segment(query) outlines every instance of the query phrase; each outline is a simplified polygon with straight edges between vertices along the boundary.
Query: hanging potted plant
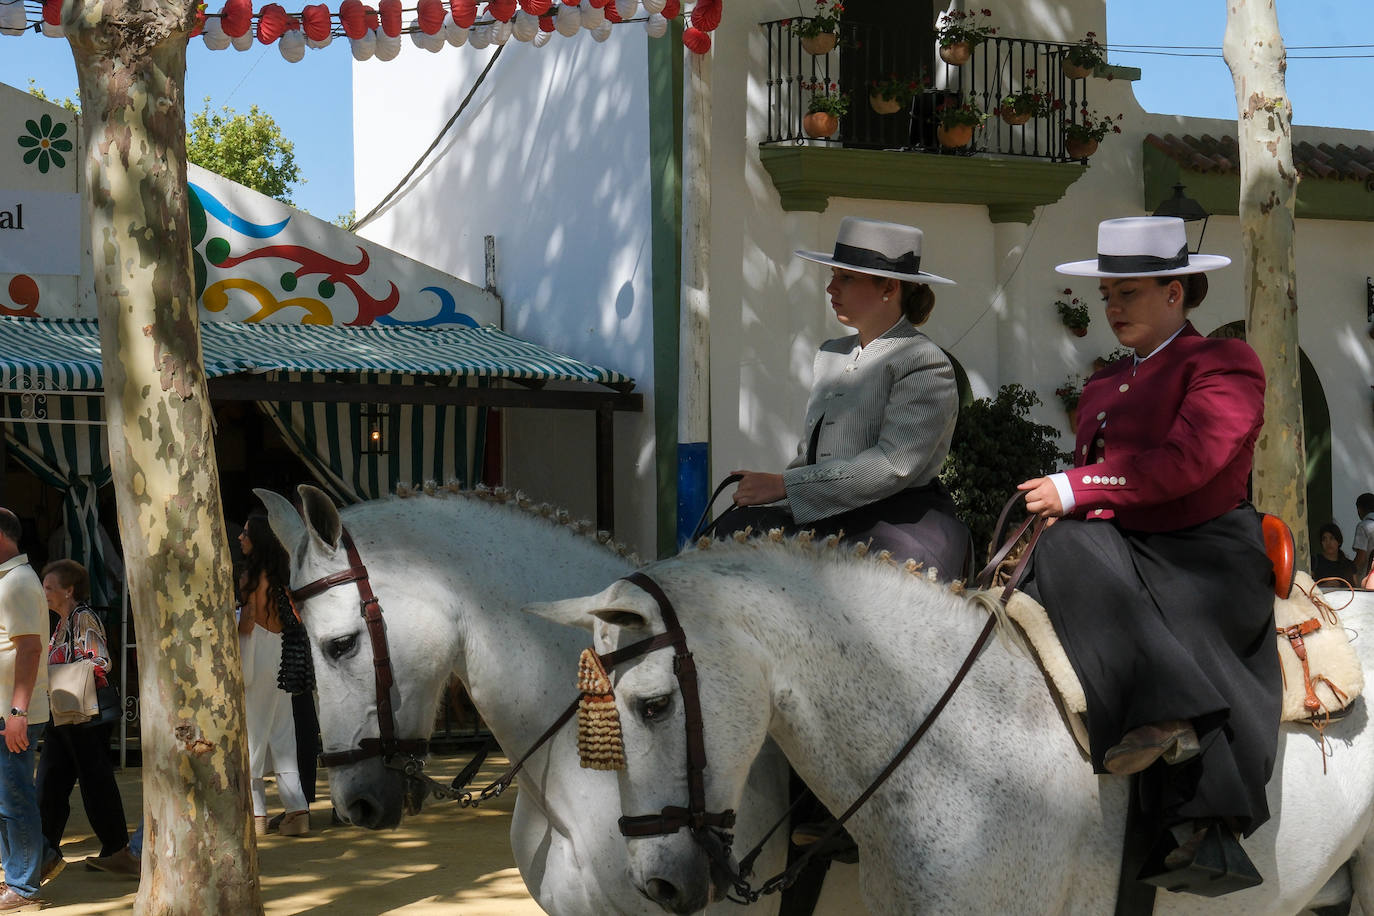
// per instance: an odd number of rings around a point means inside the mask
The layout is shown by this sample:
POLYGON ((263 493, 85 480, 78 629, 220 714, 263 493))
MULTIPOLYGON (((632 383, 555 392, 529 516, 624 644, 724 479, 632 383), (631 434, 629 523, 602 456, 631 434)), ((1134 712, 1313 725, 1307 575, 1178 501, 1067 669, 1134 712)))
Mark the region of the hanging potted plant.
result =
POLYGON ((1081 337, 1085 336, 1090 322, 1090 315, 1087 305, 1073 294, 1072 288, 1067 288, 1062 291, 1063 298, 1056 301, 1055 305, 1062 322, 1075 336, 1081 337))
POLYGON ((1109 133, 1122 133, 1118 123, 1124 117, 1121 113, 1114 117, 1102 116, 1083 107, 1073 121, 1065 123, 1063 130, 1066 155, 1071 159, 1085 160, 1096 151, 1101 140, 1109 133))
POLYGON ((913 97, 918 90, 929 84, 928 78, 900 77, 892 72, 887 78, 871 80, 869 94, 870 105, 875 112, 882 115, 893 114, 908 108, 913 97))
POLYGON ((1084 381, 1081 376, 1074 375, 1067 378, 1063 385, 1055 389, 1054 393, 1064 407, 1069 419, 1070 432, 1076 429, 1076 411, 1081 397, 1084 381))
POLYGON ((967 11, 953 10, 942 12, 936 30, 936 36, 940 49, 939 53, 942 60, 953 66, 961 66, 970 60, 973 49, 984 42, 998 30, 986 23, 993 13, 989 9, 967 11))
POLYGON ((802 82, 802 87, 812 92, 808 105, 807 112, 803 119, 803 129, 807 136, 817 139, 827 139, 838 131, 839 119, 847 113, 849 105, 848 94, 838 91, 837 83, 820 81, 812 83, 802 82))
POLYGON ((1120 359, 1134 356, 1134 350, 1123 347, 1118 347, 1108 355, 1095 357, 1092 364, 1093 372, 1098 372, 1120 359))
POLYGON ((954 97, 948 100, 936 110, 938 122, 937 137, 942 147, 954 149, 967 146, 972 140, 974 129, 982 125, 988 116, 978 106, 975 96, 971 94, 965 98, 954 97))
POLYGON ((1105 47, 1097 41, 1095 32, 1088 32, 1085 38, 1080 40, 1065 51, 1062 66, 1065 77, 1069 79, 1082 79, 1092 74, 1097 66, 1105 62, 1105 47))
POLYGON ((1003 97, 993 111, 1006 123, 1013 126, 1023 124, 1034 118, 1045 117, 1064 106, 1062 100, 1053 98, 1049 92, 1033 85, 1036 73, 1035 69, 1026 69, 1025 80, 1017 92, 1003 97))
POLYGON ((812 17, 788 20, 788 29, 800 39, 801 47, 808 53, 817 56, 827 54, 837 46, 839 21, 844 11, 843 0, 815 0, 816 9, 812 17))

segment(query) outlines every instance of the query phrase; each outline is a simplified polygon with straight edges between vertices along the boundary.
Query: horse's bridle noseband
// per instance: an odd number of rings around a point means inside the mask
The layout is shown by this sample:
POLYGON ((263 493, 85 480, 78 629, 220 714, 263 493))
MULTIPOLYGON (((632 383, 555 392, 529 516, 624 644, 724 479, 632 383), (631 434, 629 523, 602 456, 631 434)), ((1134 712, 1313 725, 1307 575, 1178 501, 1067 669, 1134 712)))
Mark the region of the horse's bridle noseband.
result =
POLYGON ((298 607, 303 602, 337 586, 356 583, 361 603, 360 611, 368 629, 373 656, 379 738, 362 738, 356 748, 345 751, 321 754, 318 761, 325 767, 352 764, 375 757, 381 757, 385 765, 413 774, 418 773, 428 748, 428 739, 397 739, 391 694, 394 681, 382 609, 370 585, 368 572, 347 529, 341 527, 340 543, 345 548, 349 567, 311 582, 291 592, 291 597, 298 607), (397 758, 402 758, 399 763, 392 763, 397 758))

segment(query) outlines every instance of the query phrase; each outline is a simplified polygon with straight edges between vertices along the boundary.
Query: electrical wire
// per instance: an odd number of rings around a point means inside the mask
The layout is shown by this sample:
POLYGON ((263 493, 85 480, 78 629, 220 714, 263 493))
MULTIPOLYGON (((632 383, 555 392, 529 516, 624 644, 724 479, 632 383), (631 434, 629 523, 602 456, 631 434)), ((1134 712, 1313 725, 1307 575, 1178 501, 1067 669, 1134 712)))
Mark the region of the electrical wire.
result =
POLYGON ((467 107, 477 90, 482 84, 505 48, 504 43, 498 47, 475 82, 456 110, 431 143, 390 192, 364 216, 351 222, 347 227, 347 231, 354 232, 374 217, 397 195, 433 152, 467 107))
POLYGON ((1005 292, 1006 288, 1015 277, 1027 255, 1041 223, 1045 208, 1041 207, 1037 211, 1021 250, 1020 256, 1005 280, 999 283, 994 289, 988 299, 988 303, 964 331, 946 346, 946 350, 952 350, 970 333, 976 328, 1005 292))

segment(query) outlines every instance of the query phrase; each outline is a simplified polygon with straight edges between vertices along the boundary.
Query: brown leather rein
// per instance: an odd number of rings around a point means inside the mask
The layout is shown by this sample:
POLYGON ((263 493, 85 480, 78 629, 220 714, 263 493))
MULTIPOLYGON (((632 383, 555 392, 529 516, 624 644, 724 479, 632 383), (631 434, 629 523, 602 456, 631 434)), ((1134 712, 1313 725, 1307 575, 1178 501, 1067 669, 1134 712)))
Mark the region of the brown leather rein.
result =
MULTIPOLYGON (((950 683, 905 744, 830 828, 783 872, 767 880, 756 889, 749 884, 750 866, 781 820, 736 867, 730 856, 731 835, 723 832, 734 825, 734 811, 710 814, 705 811, 703 774, 706 764, 703 728, 695 665, 671 602, 656 582, 638 571, 624 578, 648 592, 658 603, 667 632, 620 650, 627 655, 614 661, 603 655, 603 664, 609 672, 613 664, 671 645, 675 650, 674 668, 683 698, 687 746, 688 807, 665 806, 660 814, 620 818, 621 834, 633 838, 670 834, 686 826, 707 854, 717 883, 729 883, 737 896, 733 902, 750 904, 771 893, 781 892, 795 881, 815 854, 877 790, 903 762, 935 722, 962 683, 996 628, 997 618, 992 613, 950 683)), ((1034 547, 1045 526, 1044 518, 1028 517, 977 576, 980 587, 990 588, 999 566, 1027 530, 1031 531, 1029 542, 999 598, 1004 606, 1024 574, 1034 547)), ((1022 497, 1019 493, 1006 503, 994 532, 1001 533, 1012 506, 1022 497)))

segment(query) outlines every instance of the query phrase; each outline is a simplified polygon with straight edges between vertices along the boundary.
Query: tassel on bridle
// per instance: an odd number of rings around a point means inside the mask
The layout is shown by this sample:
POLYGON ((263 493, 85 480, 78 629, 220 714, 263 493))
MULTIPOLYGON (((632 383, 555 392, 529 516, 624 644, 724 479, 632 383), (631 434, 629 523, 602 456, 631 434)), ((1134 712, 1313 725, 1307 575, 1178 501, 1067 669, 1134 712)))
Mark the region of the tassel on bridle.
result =
POLYGON ((581 767, 596 770, 619 770, 625 767, 623 739, 611 683, 599 656, 591 649, 585 649, 579 658, 577 686, 582 695, 578 704, 578 748, 581 767))

